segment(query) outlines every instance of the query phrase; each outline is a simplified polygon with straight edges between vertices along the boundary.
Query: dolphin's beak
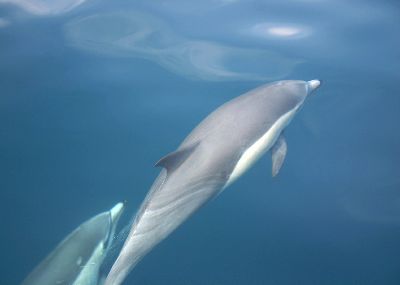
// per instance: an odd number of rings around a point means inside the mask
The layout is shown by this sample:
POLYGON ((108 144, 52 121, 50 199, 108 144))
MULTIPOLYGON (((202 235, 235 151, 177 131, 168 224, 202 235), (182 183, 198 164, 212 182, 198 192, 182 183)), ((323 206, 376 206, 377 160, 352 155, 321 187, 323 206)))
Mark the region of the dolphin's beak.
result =
POLYGON ((308 93, 310 94, 320 86, 321 82, 318 80, 311 80, 307 82, 308 86, 308 93))
POLYGON ((122 213, 124 208, 124 204, 123 203, 119 203, 116 205, 109 211, 110 213, 111 220, 112 224, 116 224, 118 221, 122 213))

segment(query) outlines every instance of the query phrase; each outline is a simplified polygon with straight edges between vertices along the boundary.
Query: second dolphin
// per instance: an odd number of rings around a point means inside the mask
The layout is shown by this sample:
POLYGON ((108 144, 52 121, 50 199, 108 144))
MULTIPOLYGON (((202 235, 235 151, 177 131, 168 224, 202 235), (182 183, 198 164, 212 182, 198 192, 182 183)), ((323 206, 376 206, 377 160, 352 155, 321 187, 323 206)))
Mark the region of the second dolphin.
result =
POLYGON ((110 210, 97 215, 82 224, 65 238, 25 279, 21 285, 96 285, 101 284, 102 277, 100 273, 100 268, 113 241, 116 227, 124 208, 123 203, 119 203, 110 210))

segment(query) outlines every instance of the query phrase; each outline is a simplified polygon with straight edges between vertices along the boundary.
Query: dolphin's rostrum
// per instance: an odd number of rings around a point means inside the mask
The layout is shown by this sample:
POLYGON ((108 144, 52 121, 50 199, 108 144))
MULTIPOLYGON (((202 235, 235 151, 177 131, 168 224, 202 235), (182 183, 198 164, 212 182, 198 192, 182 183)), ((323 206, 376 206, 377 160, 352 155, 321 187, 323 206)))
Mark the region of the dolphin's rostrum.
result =
POLYGON ((286 154, 287 146, 282 132, 303 104, 308 95, 316 89, 321 83, 317 80, 305 81, 289 80, 267 84, 246 93, 226 103, 213 112, 200 123, 187 137, 181 144, 176 151, 162 158, 156 165, 164 167, 150 190, 134 220, 130 233, 118 257, 105 281, 105 285, 116 285, 121 284, 133 267, 156 245, 166 237, 207 201, 214 197, 239 177, 267 151, 272 150, 272 171, 273 177, 277 174, 283 163, 286 154))

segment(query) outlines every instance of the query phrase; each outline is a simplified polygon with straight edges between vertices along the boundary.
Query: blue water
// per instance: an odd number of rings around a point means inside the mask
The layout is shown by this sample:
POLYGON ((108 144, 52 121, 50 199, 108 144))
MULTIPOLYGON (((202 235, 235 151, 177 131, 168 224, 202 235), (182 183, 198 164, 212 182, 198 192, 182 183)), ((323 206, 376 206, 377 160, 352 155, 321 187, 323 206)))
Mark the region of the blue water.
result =
POLYGON ((110 208, 118 202, 126 200, 128 207, 122 224, 127 223, 140 204, 159 170, 152 167, 160 157, 174 150, 193 127, 220 104, 266 82, 284 79, 323 80, 322 85, 287 129, 288 154, 284 165, 277 178, 271 178, 271 163, 268 155, 221 195, 203 208, 146 257, 130 275, 125 284, 227 285, 242 284, 251 285, 266 284, 277 285, 400 284, 400 135, 399 131, 400 113, 400 4, 396 1, 294 0, 286 1, 238 0, 172 1, 74 0, 0 0, 0 208, 1 224, 0 247, 0 285, 17 284, 71 231, 86 219, 110 208))

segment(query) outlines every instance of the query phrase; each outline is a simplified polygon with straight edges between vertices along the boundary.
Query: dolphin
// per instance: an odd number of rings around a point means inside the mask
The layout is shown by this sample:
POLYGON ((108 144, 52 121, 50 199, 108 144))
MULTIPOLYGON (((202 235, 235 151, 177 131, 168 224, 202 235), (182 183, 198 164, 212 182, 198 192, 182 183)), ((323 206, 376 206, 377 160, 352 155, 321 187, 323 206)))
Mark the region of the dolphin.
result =
POLYGON ((106 251, 110 247, 114 237, 115 229, 124 207, 122 203, 118 203, 109 211, 98 214, 82 224, 65 238, 26 278, 21 285, 98 285, 101 279, 100 275, 100 267, 106 255, 106 251))
POLYGON ((155 165, 163 168, 151 188, 134 219, 128 236, 122 248, 105 281, 104 285, 120 285, 132 269, 152 248, 165 238, 205 203, 214 197, 236 180, 266 152, 272 150, 272 176, 277 175, 284 161, 287 150, 287 145, 282 132, 302 106, 305 100, 321 83, 317 80, 306 81, 292 80, 287 80, 267 84, 250 91, 222 105, 208 116, 186 137, 177 150, 160 159, 155 165))

